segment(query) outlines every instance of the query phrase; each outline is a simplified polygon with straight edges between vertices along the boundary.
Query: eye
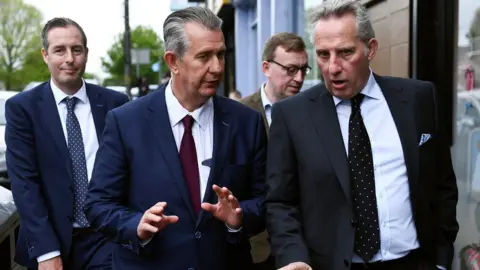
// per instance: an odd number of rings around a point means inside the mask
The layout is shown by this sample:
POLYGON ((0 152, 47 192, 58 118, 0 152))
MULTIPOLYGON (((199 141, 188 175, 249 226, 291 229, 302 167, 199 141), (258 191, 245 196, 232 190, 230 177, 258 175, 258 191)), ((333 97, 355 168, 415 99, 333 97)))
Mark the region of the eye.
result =
POLYGON ((317 51, 317 56, 321 58, 327 58, 329 57, 329 53, 325 51, 317 51))

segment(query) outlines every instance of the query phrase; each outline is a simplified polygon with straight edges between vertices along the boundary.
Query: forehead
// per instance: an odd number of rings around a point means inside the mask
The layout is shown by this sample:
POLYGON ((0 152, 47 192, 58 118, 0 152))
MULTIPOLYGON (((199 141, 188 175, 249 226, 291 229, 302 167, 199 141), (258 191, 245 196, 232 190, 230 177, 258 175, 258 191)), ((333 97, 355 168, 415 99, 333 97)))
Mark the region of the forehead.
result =
POLYGON ((221 29, 215 30, 211 30, 197 23, 185 23, 185 31, 189 46, 188 50, 193 52, 206 51, 216 51, 225 49, 225 45, 223 33, 221 29))
POLYGON ((82 36, 79 30, 74 26, 68 25, 70 26, 64 27, 56 27, 49 30, 47 39, 50 45, 64 45, 83 44, 82 40, 82 36))
POLYGON ((325 47, 345 45, 351 45, 357 41, 357 29, 356 20, 353 14, 346 14, 342 16, 330 16, 326 18, 319 20, 314 29, 314 43, 316 47, 325 47))
POLYGON ((307 55, 306 51, 293 51, 287 52, 284 47, 280 46, 278 46, 275 50, 275 60, 280 62, 284 65, 296 65, 300 66, 304 65, 308 62, 307 55))

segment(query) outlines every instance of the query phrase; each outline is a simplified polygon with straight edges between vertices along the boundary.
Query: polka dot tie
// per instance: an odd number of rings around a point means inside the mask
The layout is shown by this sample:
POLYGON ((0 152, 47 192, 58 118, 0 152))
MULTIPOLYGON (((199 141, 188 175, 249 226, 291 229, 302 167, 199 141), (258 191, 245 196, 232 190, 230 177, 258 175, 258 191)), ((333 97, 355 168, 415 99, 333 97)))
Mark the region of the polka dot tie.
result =
POLYGON ((83 208, 88 184, 88 180, 85 151, 80 125, 74 111, 75 106, 78 100, 75 96, 71 98, 65 98, 64 101, 67 107, 67 118, 66 122, 68 142, 68 148, 72 165, 74 185, 74 207, 73 211, 74 217, 74 222, 83 227, 88 227, 89 225, 87 220, 83 212, 83 208))
POLYGON ((378 213, 376 199, 372 152, 369 137, 362 118, 360 110, 360 104, 364 97, 364 94, 359 94, 351 100, 351 108, 352 110, 349 122, 349 140, 348 155, 354 212, 356 219, 355 238, 354 249, 355 253, 367 263, 380 250, 380 235, 378 221, 378 213))

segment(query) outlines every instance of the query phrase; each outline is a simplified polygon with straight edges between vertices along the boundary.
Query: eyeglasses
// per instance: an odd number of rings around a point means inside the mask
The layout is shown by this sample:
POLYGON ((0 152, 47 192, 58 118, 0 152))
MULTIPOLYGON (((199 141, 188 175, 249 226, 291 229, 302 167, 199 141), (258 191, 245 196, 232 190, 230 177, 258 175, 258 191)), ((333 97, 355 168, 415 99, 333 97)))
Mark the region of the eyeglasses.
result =
POLYGON ((308 64, 302 67, 294 66, 285 66, 273 60, 269 60, 266 62, 271 62, 276 64, 281 67, 286 71, 288 76, 294 76, 299 72, 297 71, 301 70, 303 75, 307 75, 311 71, 311 67, 308 64))

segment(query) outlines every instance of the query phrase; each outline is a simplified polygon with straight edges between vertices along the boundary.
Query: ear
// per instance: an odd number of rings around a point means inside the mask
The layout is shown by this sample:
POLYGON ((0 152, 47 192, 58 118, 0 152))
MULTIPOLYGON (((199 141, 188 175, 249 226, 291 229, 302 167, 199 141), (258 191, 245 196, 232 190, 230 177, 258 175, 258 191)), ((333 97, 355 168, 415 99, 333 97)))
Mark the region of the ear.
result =
POLYGON ((262 70, 266 77, 270 77, 270 63, 267 61, 263 61, 262 64, 262 70))
POLYGON ((179 72, 178 67, 178 63, 179 59, 177 55, 172 51, 166 51, 164 55, 164 59, 169 69, 172 73, 176 75, 179 72))
POLYGON ((89 50, 87 46, 85 49, 85 59, 86 63, 88 60, 88 56, 89 50))
POLYGON ((43 48, 42 47, 41 51, 43 58, 43 59, 46 65, 47 64, 48 66, 48 55, 47 51, 43 48))
POLYGON ((378 41, 374 38, 373 38, 368 42, 367 46, 369 50, 369 52, 367 56, 369 61, 372 61, 374 58, 376 54, 376 52, 378 48, 378 41))

